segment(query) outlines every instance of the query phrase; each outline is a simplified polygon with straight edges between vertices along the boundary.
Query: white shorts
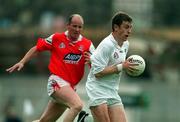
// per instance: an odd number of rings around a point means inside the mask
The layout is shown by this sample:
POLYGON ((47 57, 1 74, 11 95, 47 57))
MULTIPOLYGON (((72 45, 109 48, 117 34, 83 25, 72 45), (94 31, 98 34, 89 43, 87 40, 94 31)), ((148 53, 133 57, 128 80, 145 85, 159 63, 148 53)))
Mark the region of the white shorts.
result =
POLYGON ((89 98, 88 104, 89 102, 89 107, 97 106, 105 103, 109 106, 119 105, 123 105, 120 97, 117 91, 117 90, 112 89, 108 89, 107 87, 96 84, 93 84, 92 82, 90 83, 86 83, 86 91, 89 98))
POLYGON ((70 86, 70 83, 69 83, 58 76, 53 74, 49 77, 48 81, 47 88, 48 95, 51 96, 54 92, 62 87, 66 86, 70 86))

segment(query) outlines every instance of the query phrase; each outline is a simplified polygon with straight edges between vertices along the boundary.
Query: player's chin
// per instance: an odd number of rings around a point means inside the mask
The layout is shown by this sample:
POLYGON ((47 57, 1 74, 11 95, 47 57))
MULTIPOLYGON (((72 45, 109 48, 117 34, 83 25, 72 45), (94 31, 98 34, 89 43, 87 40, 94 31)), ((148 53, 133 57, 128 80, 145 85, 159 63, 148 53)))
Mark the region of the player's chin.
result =
POLYGON ((128 38, 128 36, 125 36, 124 40, 125 42, 128 38))
POLYGON ((79 35, 74 35, 73 37, 76 41, 79 37, 79 35))
POLYGON ((130 35, 125 35, 124 38, 124 40, 127 40, 129 36, 130 35))
POLYGON ((79 37, 80 33, 74 33, 74 35, 73 33, 74 37, 79 37))

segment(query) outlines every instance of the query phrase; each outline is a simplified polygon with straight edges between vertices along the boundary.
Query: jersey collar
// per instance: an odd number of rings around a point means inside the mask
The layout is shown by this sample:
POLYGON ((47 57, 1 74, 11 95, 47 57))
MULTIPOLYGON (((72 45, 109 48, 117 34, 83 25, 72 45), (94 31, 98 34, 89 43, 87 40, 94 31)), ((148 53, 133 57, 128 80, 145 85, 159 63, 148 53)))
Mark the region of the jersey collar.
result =
POLYGON ((120 45, 119 47, 118 43, 113 36, 112 33, 108 36, 110 36, 110 39, 115 46, 119 49, 121 49, 125 43, 126 42, 129 40, 124 41, 121 47, 120 45))

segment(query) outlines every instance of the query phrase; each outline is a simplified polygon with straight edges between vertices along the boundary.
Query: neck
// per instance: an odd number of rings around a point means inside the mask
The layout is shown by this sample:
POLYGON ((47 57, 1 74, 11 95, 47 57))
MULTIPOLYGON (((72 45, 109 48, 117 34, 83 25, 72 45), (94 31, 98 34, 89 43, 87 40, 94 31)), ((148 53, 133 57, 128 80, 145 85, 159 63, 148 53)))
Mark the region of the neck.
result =
POLYGON ((72 42, 77 41, 78 38, 75 38, 69 35, 71 34, 67 33, 69 32, 67 31, 66 35, 68 39, 72 42))
POLYGON ((78 41, 77 40, 77 38, 75 38, 68 36, 68 39, 72 42, 78 41))
POLYGON ((119 46, 123 46, 122 45, 124 41, 119 38, 119 36, 114 33, 112 33, 112 34, 114 38, 117 42, 119 46))

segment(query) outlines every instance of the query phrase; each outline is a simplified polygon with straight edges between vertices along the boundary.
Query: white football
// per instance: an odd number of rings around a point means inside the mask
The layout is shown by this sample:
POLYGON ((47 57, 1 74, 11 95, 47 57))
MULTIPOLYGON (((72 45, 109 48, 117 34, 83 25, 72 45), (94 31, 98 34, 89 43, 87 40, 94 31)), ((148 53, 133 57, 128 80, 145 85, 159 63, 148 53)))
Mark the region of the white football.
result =
POLYGON ((138 70, 131 71, 129 70, 126 70, 127 74, 129 74, 131 76, 138 76, 142 74, 144 72, 146 64, 145 65, 145 61, 141 56, 137 55, 132 55, 127 58, 127 59, 130 63, 135 64, 139 64, 132 67, 138 70))

